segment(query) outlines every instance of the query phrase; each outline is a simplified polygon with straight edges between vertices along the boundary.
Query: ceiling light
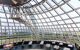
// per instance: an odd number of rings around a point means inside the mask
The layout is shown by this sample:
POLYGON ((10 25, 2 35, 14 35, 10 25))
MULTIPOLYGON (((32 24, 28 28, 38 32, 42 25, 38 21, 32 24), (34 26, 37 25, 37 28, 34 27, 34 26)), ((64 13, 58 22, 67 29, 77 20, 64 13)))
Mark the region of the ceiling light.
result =
POLYGON ((15 4, 19 3, 15 0, 13 0, 11 1, 15 4))

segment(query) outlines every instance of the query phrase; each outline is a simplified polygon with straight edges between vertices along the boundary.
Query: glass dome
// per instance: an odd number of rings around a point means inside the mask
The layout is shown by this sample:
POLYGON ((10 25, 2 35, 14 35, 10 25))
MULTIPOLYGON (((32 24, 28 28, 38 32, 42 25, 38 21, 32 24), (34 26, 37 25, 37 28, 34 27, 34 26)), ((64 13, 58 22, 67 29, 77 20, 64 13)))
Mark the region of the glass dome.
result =
POLYGON ((14 6, 16 7, 12 6, 3 4, 0 4, 0 44, 2 44, 14 42, 18 42, 23 40, 23 39, 28 41, 29 40, 56 40, 63 41, 71 43, 76 43, 80 44, 80 1, 78 0, 31 0, 27 3, 19 6, 14 6))

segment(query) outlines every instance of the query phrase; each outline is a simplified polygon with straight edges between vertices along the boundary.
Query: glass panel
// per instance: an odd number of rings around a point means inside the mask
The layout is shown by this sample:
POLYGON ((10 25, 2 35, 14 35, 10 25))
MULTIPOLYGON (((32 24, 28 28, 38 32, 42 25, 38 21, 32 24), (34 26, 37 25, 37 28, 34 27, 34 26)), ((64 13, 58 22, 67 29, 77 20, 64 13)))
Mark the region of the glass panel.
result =
POLYGON ((58 20, 59 24, 64 24, 64 22, 63 21, 59 21, 58 20))
POLYGON ((60 18, 64 19, 68 19, 69 17, 65 14, 60 16, 62 17, 60 18))
POLYGON ((80 22, 80 18, 76 18, 72 20, 75 22, 76 24, 76 22, 80 22))
POLYGON ((54 17, 53 17, 49 19, 52 21, 55 21, 54 17))
POLYGON ((60 8, 56 8, 58 9, 54 9, 56 10, 58 14, 60 14, 64 13, 60 8))
POLYGON ((79 4, 80 6, 80 1, 78 0, 74 1, 76 0, 71 0, 69 3, 75 8, 76 8, 80 7, 79 4))
POLYGON ((62 19, 58 16, 54 17, 57 19, 55 20, 60 20, 62 19))
POLYGON ((71 11, 69 10, 73 10, 66 4, 61 7, 65 12, 71 11))
POLYGON ((71 18, 74 17, 80 16, 75 12, 74 11, 69 13, 68 13, 71 18))
POLYGON ((65 20, 66 23, 74 23, 70 20, 65 20))

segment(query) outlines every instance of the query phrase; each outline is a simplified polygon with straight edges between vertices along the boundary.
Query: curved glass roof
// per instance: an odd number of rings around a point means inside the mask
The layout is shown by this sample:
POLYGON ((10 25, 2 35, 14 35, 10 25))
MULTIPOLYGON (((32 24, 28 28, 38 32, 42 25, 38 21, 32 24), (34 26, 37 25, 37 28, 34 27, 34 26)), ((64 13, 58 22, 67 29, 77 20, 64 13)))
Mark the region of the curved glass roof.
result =
MULTIPOLYGON (((27 23, 24 23, 18 20, 15 20, 10 18, 11 16, 12 11, 14 10, 13 15, 15 11, 14 8, 15 7, 11 7, 1 4, 0 7, 0 36, 3 37, 1 36, 6 36, 11 37, 13 35, 18 34, 20 38, 20 35, 22 35, 22 34, 19 33, 23 33, 24 36, 26 34, 30 34, 34 36, 30 38, 36 37, 35 38, 38 40, 51 40, 49 39, 54 40, 52 39, 56 40, 69 41, 75 43, 75 42, 78 43, 80 42, 80 1, 78 0, 31 0, 29 3, 25 4, 24 5, 19 7, 20 8, 19 12, 18 12, 21 17, 21 19, 27 21, 27 23), (7 33, 6 35, 3 33, 7 33)), ((1 42, 2 45, 5 42, 1 42)), ((14 42, 17 41, 13 39, 14 42)), ((31 40, 33 39, 28 39, 31 40)), ((16 35, 15 37, 17 37, 16 35)), ((2 39, 1 41, 3 41, 2 39)))

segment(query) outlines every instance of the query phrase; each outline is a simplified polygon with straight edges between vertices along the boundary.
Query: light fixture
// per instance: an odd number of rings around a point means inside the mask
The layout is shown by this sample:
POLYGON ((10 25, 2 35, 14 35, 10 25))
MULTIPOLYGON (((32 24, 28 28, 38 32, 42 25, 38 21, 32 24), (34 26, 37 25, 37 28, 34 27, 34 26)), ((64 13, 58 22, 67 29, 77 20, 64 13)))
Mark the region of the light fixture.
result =
POLYGON ((15 4, 19 3, 15 0, 13 0, 11 1, 15 4))

